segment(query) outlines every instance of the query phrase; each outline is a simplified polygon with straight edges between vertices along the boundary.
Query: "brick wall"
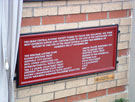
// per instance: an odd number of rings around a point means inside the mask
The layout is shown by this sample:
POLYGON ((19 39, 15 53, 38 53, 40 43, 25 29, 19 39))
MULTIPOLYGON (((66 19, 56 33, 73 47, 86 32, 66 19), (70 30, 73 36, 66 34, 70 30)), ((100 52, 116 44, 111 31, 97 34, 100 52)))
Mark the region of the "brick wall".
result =
POLYGON ((48 83, 25 87, 26 88, 15 88, 15 96, 16 102, 114 102, 115 99, 123 97, 124 98, 128 98, 128 77, 129 55, 129 47, 131 28, 131 10, 132 12, 130 0, 63 0, 53 1, 49 0, 51 1, 39 2, 24 3, 22 24, 21 33, 41 32, 44 31, 51 31, 67 29, 87 27, 100 26, 104 25, 119 24, 119 28, 121 32, 118 39, 118 59, 119 63, 116 71, 108 72, 97 74, 80 77, 48 83), (95 79, 98 76, 110 75, 111 74, 115 75, 113 80, 104 81, 100 82, 96 82, 95 79))

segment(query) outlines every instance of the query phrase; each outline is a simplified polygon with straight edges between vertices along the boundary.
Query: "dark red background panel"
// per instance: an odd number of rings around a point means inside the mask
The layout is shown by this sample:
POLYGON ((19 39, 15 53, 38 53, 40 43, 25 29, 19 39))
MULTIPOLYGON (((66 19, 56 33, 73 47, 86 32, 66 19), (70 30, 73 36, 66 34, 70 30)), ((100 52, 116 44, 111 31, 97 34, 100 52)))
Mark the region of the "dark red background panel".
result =
POLYGON ((23 35, 20 37, 19 50, 19 72, 17 73, 19 78, 18 79, 18 87, 23 86, 44 82, 57 80, 67 78, 83 75, 101 72, 113 70, 117 69, 116 68, 116 61, 117 41, 118 25, 115 25, 111 26, 102 27, 90 28, 65 31, 64 31, 45 33, 35 34, 23 35))

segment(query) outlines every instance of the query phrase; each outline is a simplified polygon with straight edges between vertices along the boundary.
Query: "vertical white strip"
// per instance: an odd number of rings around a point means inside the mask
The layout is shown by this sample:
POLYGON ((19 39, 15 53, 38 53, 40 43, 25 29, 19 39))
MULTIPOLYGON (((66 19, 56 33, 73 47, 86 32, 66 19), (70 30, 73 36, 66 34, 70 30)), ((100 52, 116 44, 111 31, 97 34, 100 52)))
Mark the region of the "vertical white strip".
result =
POLYGON ((9 27, 9 31, 10 35, 9 44, 8 43, 10 51, 8 53, 9 57, 7 58, 11 58, 9 60, 10 67, 9 71, 9 75, 8 86, 9 98, 8 102, 14 102, 15 98, 14 100, 14 87, 13 82, 15 70, 17 56, 19 41, 20 31, 21 27, 22 11, 23 0, 8 0, 10 1, 9 6, 10 4, 10 11, 9 9, 10 14, 9 27))
POLYGON ((0 0, 0 102, 8 102, 8 84, 6 71, 4 67, 4 62, 3 57, 4 59, 3 52, 3 47, 2 43, 3 45, 2 41, 3 29, 2 31, 3 27, 2 28, 3 23, 2 25, 3 17, 4 16, 3 13, 4 4, 3 6, 4 0, 0 0))
POLYGON ((135 1, 132 1, 132 5, 133 9, 132 14, 132 28, 131 35, 130 50, 130 66, 129 69, 130 67, 129 72, 129 102, 135 102, 135 1))

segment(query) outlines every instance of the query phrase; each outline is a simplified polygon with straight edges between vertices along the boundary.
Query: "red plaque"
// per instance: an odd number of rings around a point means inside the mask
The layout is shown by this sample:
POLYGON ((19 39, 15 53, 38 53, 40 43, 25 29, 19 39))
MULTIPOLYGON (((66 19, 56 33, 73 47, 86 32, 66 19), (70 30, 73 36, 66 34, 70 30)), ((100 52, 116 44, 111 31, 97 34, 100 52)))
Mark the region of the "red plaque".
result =
POLYGON ((118 29, 118 25, 112 25, 114 26, 110 26, 91 28, 86 28, 73 30, 44 33, 34 34, 29 34, 21 35, 20 39, 19 48, 19 56, 18 60, 19 64, 19 69, 17 74, 18 78, 18 87, 29 85, 56 80, 84 75, 89 74, 102 72, 106 71, 115 70, 116 68, 117 37, 118 29))

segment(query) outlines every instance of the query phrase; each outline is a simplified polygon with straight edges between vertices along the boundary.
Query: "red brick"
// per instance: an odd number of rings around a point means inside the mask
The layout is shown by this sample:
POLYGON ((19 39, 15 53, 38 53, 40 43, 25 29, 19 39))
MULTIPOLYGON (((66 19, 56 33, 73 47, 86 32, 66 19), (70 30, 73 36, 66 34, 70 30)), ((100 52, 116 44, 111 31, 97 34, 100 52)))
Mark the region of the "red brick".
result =
POLYGON ((99 90, 101 91, 96 91, 88 93, 88 98, 90 98, 88 99, 93 98, 106 95, 106 90, 99 90))
POLYGON ((127 16, 131 16, 131 10, 129 10, 129 15, 127 16))
POLYGON ((87 93, 83 94, 73 96, 67 97, 67 102, 80 101, 78 100, 86 99, 86 94, 87 93))
POLYGON ((93 20, 106 19, 107 17, 107 12, 101 12, 97 13, 92 13, 88 14, 88 20, 93 20))
POLYGON ((118 11, 113 11, 109 12, 109 18, 116 18, 127 17, 127 10, 120 10, 118 11))
POLYGON ((122 49, 124 50, 119 50, 118 52, 118 56, 126 56, 128 53, 128 49, 122 49))
POLYGON ((120 87, 116 87, 108 89, 108 94, 111 94, 120 92, 125 91, 125 86, 118 86, 120 87))
POLYGON ((62 99, 58 99, 49 101, 47 102, 65 102, 66 99, 64 98, 60 98, 62 99))
POLYGON ((86 14, 77 14, 73 15, 67 15, 66 17, 66 21, 67 23, 76 22, 86 21, 86 14))
POLYGON ((37 18, 24 18, 23 17, 22 22, 21 26, 29 26, 40 25, 40 17, 35 17, 37 18))
POLYGON ((42 18, 42 23, 43 25, 52 24, 64 23, 64 16, 47 16, 42 18))

